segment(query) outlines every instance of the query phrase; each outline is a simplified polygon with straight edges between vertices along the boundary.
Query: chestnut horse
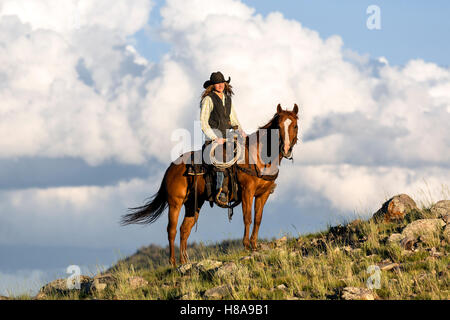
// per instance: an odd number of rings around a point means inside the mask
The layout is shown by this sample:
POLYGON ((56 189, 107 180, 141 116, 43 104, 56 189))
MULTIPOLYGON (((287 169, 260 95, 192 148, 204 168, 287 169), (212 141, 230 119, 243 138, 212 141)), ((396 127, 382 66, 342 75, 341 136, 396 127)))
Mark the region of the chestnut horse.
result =
MULTIPOLYGON (((237 174, 239 189, 239 196, 242 202, 243 219, 245 226, 243 240, 243 244, 246 249, 257 249, 258 232, 261 222, 264 205, 276 186, 275 182, 278 172, 278 167, 283 157, 291 159, 292 149, 297 141, 297 133, 298 107, 295 103, 293 111, 283 110, 279 104, 277 110, 272 119, 265 125, 259 128, 268 130, 258 130, 247 137, 245 148, 245 162, 238 162, 237 174), (278 155, 274 155, 275 161, 262 161, 260 151, 264 147, 264 139, 261 139, 261 134, 269 134, 273 130, 277 130, 278 140, 278 155), (252 207, 254 199, 254 223, 251 238, 249 233, 252 220, 252 207), (252 147, 249 141, 256 141, 256 148, 252 147), (249 162, 251 156, 253 161, 249 162)), ((183 204, 185 208, 185 216, 180 229, 180 264, 187 263, 187 239, 199 216, 199 212, 206 199, 205 179, 201 176, 197 176, 197 209, 195 205, 193 176, 186 175, 186 164, 173 161, 166 171, 159 190, 145 205, 129 209, 134 212, 122 216, 122 225, 133 224, 144 224, 151 223, 158 219, 165 209, 169 206, 169 221, 167 229, 170 249, 170 263, 176 267, 174 245, 179 214, 183 204)))

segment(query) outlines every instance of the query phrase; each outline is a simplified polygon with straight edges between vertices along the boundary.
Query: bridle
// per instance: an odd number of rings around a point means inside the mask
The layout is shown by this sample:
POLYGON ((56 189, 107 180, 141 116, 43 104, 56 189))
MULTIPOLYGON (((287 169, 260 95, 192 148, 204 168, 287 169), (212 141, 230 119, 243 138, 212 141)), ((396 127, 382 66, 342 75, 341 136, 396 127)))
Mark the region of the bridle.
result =
MULTIPOLYGON (((293 146, 297 143, 298 139, 297 136, 297 131, 295 135, 290 142, 290 147, 288 151, 288 154, 292 155, 289 157, 285 155, 284 150, 284 141, 285 140, 281 139, 281 134, 279 134, 279 145, 280 147, 279 151, 282 155, 282 156, 288 160, 289 160, 293 161, 292 150, 293 150, 293 146)), ((282 129, 279 126, 278 130, 282 129)))

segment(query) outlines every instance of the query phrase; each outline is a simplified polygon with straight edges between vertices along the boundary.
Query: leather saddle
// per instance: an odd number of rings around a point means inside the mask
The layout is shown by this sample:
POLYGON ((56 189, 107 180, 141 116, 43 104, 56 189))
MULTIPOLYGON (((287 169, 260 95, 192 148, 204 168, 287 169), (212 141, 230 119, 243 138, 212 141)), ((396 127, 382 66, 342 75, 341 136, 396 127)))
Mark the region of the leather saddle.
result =
POLYGON ((211 208, 214 203, 220 207, 225 208, 235 207, 234 203, 239 202, 238 184, 237 177, 237 172, 236 164, 224 169, 218 168, 211 164, 207 164, 203 162, 199 163, 198 159, 201 159, 202 150, 195 151, 190 151, 190 161, 186 165, 187 169, 185 174, 195 176, 204 175, 206 191, 206 198, 210 203, 211 208), (222 171, 224 174, 224 179, 222 185, 222 190, 216 190, 217 180, 217 171, 222 171), (220 191, 226 195, 227 200, 226 202, 220 201, 218 196, 220 191))

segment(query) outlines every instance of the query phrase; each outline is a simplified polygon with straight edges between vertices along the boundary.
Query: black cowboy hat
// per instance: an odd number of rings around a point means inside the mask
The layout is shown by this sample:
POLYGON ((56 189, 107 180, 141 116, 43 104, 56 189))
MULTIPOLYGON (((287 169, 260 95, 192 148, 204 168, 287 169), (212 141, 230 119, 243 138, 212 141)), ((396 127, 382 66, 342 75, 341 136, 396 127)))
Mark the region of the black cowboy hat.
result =
POLYGON ((205 89, 211 85, 220 83, 225 82, 230 83, 231 79, 230 76, 226 81, 223 75, 219 70, 218 72, 214 72, 210 75, 210 79, 205 82, 203 86, 205 89))

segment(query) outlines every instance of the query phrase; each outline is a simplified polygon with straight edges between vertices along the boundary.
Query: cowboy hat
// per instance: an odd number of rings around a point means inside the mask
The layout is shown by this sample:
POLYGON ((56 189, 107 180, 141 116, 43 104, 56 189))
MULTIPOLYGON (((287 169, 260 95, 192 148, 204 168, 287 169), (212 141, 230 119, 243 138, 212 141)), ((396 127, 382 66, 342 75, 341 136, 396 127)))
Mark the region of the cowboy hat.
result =
POLYGON ((205 89, 211 85, 220 83, 225 82, 230 83, 231 79, 230 76, 226 81, 223 75, 219 70, 218 72, 214 72, 210 75, 210 79, 205 82, 203 86, 205 89))

